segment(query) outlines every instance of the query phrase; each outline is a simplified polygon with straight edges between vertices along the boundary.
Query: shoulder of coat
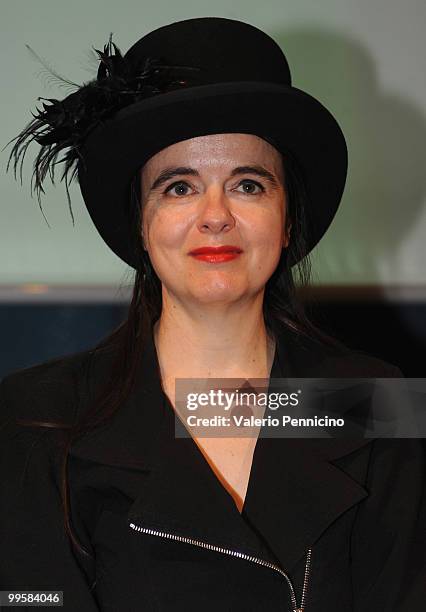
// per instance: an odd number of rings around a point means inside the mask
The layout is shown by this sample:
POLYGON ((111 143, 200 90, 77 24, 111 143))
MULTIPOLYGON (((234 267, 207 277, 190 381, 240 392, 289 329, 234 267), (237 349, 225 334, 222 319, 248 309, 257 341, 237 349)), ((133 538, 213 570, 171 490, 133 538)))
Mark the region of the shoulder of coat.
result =
POLYGON ((68 355, 54 358, 36 364, 32 366, 16 370, 6 375, 0 382, 0 426, 10 421, 31 420, 44 422, 49 421, 57 421, 69 424, 73 422, 78 410, 79 390, 83 382, 92 351, 87 350, 68 355))
POLYGON ((398 366, 366 352, 358 350, 348 350, 347 352, 327 356, 318 365, 318 376, 328 376, 332 377, 336 376, 356 378, 402 378, 404 375, 398 366))
POLYGON ((340 377, 379 378, 400 377, 404 376, 399 367, 365 351, 354 349, 338 341, 334 346, 289 330, 285 330, 279 334, 279 340, 283 346, 283 353, 292 363, 293 368, 300 376, 313 377, 340 377))

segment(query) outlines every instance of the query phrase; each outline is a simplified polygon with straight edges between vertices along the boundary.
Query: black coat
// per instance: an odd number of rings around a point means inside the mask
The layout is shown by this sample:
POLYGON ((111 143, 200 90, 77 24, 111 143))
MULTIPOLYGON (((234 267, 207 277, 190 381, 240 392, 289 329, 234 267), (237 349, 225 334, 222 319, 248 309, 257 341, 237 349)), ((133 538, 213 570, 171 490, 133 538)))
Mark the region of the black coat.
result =
MULTIPOLYGON (((136 388, 111 422, 78 440, 72 447, 68 463, 72 526, 81 543, 92 553, 88 558, 75 552, 64 533, 60 492, 62 435, 59 430, 31 428, 13 423, 13 417, 72 422, 107 376, 112 352, 93 355, 88 351, 44 363, 7 376, 1 383, 0 530, 0 590, 63 590, 65 611, 158 612, 181 611, 288 612, 301 603, 305 575, 304 611, 309 612, 415 612, 426 608, 426 552, 425 448, 423 439, 392 439, 258 438, 243 513, 239 513, 233 500, 216 476, 193 440, 174 438, 174 413, 161 387, 155 346, 151 337, 136 388)), ((402 376, 397 367, 361 353, 336 351, 305 341, 301 344, 291 332, 279 336, 271 377, 324 376, 385 377, 402 376)))

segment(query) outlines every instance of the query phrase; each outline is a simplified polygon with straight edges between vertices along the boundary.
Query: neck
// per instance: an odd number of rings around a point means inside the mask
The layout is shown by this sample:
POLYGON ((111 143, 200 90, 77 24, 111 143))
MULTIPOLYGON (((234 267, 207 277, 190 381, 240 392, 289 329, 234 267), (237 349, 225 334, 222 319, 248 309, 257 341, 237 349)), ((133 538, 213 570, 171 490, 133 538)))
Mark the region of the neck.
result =
POLYGON ((222 319, 218 325, 208 325, 203 319, 194 321, 188 317, 176 317, 164 312, 154 326, 153 334, 163 381, 178 378, 269 378, 275 352, 275 340, 268 334, 264 321, 262 311, 255 316, 248 316, 233 320, 222 319))

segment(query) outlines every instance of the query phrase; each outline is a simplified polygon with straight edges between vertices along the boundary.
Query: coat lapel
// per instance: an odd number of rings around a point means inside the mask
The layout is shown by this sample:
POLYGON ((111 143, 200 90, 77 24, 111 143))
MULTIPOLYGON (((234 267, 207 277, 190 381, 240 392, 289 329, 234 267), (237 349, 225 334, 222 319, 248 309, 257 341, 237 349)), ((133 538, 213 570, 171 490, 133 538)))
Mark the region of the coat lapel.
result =
MULTIPOLYGON (((239 513, 231 496, 217 478, 192 438, 176 438, 174 431, 174 411, 162 389, 154 340, 151 334, 144 351, 141 374, 129 398, 108 423, 79 439, 71 448, 71 455, 93 462, 138 471, 141 476, 128 516, 129 521, 143 527, 202 541, 259 557, 279 564, 290 571, 334 520, 369 494, 363 487, 331 462, 369 443, 372 439, 276 438, 258 437, 243 512, 239 513)), ((294 334, 287 332, 279 334, 271 378, 315 377, 315 365, 324 359, 324 351, 319 346, 302 344, 294 334)), ((109 358, 97 362, 89 374, 90 386, 86 392, 89 399, 100 380, 104 379, 109 358)))

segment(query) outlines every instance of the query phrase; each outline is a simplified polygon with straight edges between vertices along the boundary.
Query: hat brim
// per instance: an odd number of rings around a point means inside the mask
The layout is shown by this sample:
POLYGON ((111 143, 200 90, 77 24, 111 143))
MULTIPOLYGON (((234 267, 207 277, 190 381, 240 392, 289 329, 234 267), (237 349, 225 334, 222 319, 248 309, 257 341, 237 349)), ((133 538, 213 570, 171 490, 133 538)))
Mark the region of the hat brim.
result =
POLYGON ((244 133, 272 137, 282 151, 290 151, 299 163, 304 173, 308 198, 308 240, 305 255, 314 248, 327 230, 335 215, 343 193, 347 172, 347 149, 344 136, 335 118, 316 98, 294 87, 260 82, 243 81, 212 84, 180 89, 148 98, 125 108, 90 133, 85 143, 78 169, 78 178, 83 197, 94 224, 107 245, 123 260, 133 267, 138 267, 131 236, 130 184, 137 171, 157 152, 177 142, 199 136, 220 133, 244 133))

